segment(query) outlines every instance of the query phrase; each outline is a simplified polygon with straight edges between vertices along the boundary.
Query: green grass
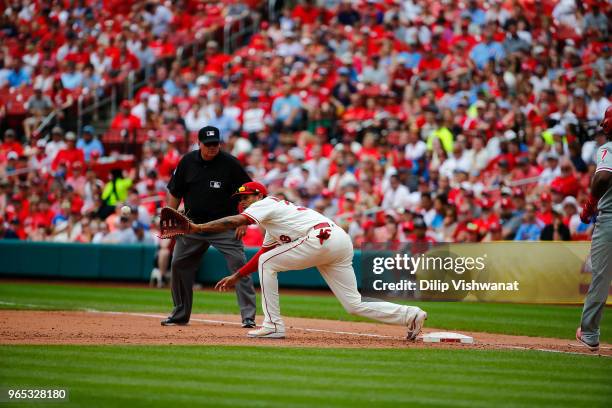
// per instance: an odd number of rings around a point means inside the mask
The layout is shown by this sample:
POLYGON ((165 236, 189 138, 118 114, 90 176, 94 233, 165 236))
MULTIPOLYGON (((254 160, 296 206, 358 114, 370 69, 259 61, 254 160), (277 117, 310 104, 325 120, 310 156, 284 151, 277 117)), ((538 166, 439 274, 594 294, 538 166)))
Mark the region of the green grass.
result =
POLYGON ((103 407, 108 406, 150 407, 187 406, 267 406, 274 407, 353 406, 381 407, 418 406, 489 407, 606 407, 612 399, 612 366, 608 359, 534 352, 430 349, 364 350, 175 346, 158 347, 152 346, 0 346, 0 384, 17 387, 64 387, 69 389, 69 403, 58 403, 57 406, 103 407))
MULTIPOLYGON (((562 306, 506 304, 446 302, 412 302, 429 312, 427 326, 452 330, 463 330, 522 335, 572 339, 580 318, 581 306, 562 306)), ((0 308, 11 309, 19 308, 24 309, 75 310, 87 308, 108 311, 153 312, 165 313, 171 310, 171 297, 168 289, 162 290, 139 288, 118 288, 36 283, 0 283, 0 308), (12 302, 20 305, 5 304, 1 302, 12 302), (30 307, 23 304, 31 304, 36 306, 30 307)), ((285 294, 281 292, 281 305, 283 314, 287 316, 345 320, 364 320, 347 314, 333 296, 314 296, 285 294)), ((225 293, 196 291, 194 302, 194 313, 239 313, 234 293, 225 293)), ((607 309, 602 322, 602 342, 612 342, 612 317, 607 309)), ((261 311, 258 304, 258 315, 261 311)))
MULTIPOLYGON (((309 349, 265 347, 176 346, 0 346, 0 386, 20 388, 68 388, 70 401, 51 404, 12 402, 5 406, 152 407, 185 406, 238 407, 242 406, 299 407, 384 407, 423 406, 484 407, 608 407, 612 398, 612 365, 609 358, 530 351, 508 351, 398 348, 394 349, 309 349)), ((418 303, 430 313, 430 325, 435 327, 569 338, 580 314, 579 307, 491 304, 444 303, 418 303)), ((112 311, 163 312, 169 310, 171 303, 168 290, 25 283, 2 283, 0 289, 0 308, 78 310, 87 308, 112 311)), ((302 296, 287 294, 281 296, 284 315, 333 319, 352 320, 332 296, 302 296)), ((235 295, 197 291, 194 313, 237 313, 235 295)), ((604 339, 609 341, 612 327, 603 326, 604 339)))

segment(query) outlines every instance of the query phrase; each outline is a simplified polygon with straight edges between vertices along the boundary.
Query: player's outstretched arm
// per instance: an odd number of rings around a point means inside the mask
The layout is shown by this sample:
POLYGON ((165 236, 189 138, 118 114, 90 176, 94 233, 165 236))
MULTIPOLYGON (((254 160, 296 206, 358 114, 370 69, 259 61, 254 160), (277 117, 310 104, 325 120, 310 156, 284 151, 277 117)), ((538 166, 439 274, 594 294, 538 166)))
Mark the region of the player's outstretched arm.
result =
POLYGON ((229 288, 234 286, 240 278, 247 276, 252 273, 256 271, 258 266, 258 262, 261 255, 277 247, 279 245, 271 245, 273 246, 263 247, 244 265, 238 270, 234 273, 222 279, 215 285, 215 289, 221 291, 225 291, 229 288))
POLYGON ((231 230, 244 225, 247 225, 251 222, 245 216, 239 215, 235 215, 226 217, 206 223, 202 224, 196 224, 190 223, 190 231, 198 233, 207 233, 222 232, 227 230, 231 230))

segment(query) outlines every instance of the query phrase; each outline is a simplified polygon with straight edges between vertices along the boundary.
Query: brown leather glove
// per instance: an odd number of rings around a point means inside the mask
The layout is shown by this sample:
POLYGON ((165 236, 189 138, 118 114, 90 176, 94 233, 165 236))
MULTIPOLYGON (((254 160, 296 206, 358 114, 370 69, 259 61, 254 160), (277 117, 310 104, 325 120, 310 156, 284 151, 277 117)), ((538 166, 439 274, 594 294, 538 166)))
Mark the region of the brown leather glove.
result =
POLYGON ((190 225, 190 220, 183 214, 170 207, 165 207, 161 209, 160 222, 160 233, 159 238, 166 239, 172 238, 178 235, 188 234, 191 230, 190 225))

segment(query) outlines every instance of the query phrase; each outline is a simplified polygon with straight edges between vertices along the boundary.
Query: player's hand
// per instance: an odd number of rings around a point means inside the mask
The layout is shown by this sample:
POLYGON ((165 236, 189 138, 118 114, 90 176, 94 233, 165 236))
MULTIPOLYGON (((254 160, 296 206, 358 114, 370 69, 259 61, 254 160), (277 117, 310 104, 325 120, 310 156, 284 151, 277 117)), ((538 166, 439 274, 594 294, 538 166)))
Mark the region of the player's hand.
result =
POLYGON ((584 204, 581 211, 580 216, 581 221, 586 224, 590 224, 597 211, 597 202, 594 197, 590 196, 584 204))
POLYGON ((234 286, 240 278, 240 275, 237 273, 235 273, 222 279, 215 285, 215 290, 221 291, 225 291, 234 286))
POLYGON ((235 237, 237 240, 241 240, 246 233, 247 227, 246 225, 242 225, 242 226, 237 227, 235 231, 235 237))

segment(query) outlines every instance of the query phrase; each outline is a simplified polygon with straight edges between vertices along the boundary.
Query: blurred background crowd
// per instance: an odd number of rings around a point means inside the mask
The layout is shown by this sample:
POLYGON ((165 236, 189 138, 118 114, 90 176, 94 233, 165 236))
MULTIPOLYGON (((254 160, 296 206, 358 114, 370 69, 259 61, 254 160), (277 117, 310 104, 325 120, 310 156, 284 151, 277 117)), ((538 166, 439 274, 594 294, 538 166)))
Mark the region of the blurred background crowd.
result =
MULTIPOLYGON (((164 205, 167 180, 184 152, 195 148, 196 132, 207 124, 220 128, 225 148, 243 163, 251 177, 267 185, 271 193, 320 211, 347 230, 357 246, 364 242, 469 242, 501 240, 589 240, 593 226, 580 223, 579 206, 586 200, 597 147, 607 142, 597 126, 610 102, 612 92, 609 26, 611 8, 609 1, 547 0, 390 0, 250 2, 228 1, 14 1, 0 7, 0 90, 25 111, 16 123, 6 103, 0 110, 0 237, 62 242, 154 242, 157 211, 164 205), (91 97, 109 82, 124 81, 132 70, 149 69, 146 83, 129 99, 124 99, 105 129, 77 122, 65 110, 80 96, 91 97), (217 39, 206 40, 202 58, 173 59, 179 44, 214 30, 221 21, 258 12, 264 16, 244 45, 228 53, 217 39), (128 152, 117 148, 117 139, 134 134, 128 152), (50 130, 37 131, 50 112, 56 112, 50 130), (118 209, 125 204, 133 209, 128 217, 118 209), (161 57, 168 63, 153 65, 161 57)), ((251 226, 244 244, 257 247, 264 237, 258 227, 251 226)))

